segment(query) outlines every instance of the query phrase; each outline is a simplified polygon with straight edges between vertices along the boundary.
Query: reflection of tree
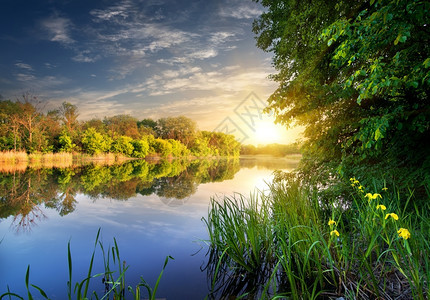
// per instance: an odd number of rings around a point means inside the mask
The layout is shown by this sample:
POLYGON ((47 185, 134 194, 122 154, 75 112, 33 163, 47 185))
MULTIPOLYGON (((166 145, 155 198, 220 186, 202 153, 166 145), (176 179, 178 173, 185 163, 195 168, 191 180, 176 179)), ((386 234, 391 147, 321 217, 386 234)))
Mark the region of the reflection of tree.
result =
POLYGON ((56 209, 59 213, 60 216, 64 216, 74 211, 77 203, 75 197, 79 189, 79 183, 74 177, 76 174, 73 168, 66 168, 58 171, 57 176, 57 181, 58 185, 52 184, 51 186, 58 188, 58 192, 55 192, 56 196, 46 200, 45 205, 46 207, 56 209))
POLYGON ((2 208, 0 216, 4 218, 10 215, 14 216, 12 224, 16 231, 30 231, 32 226, 36 225, 36 221, 43 219, 46 217, 40 207, 40 205, 44 202, 40 200, 51 192, 43 186, 44 181, 46 178, 46 173, 40 170, 29 171, 30 172, 20 173, 15 172, 12 174, 3 175, 0 181, 1 191, 2 208))
POLYGON ((154 194, 158 196, 164 204, 171 206, 183 205, 189 197, 197 191, 197 187, 201 183, 231 179, 239 169, 239 163, 237 159, 224 160, 197 160, 191 161, 185 160, 161 161, 157 163, 149 163, 143 160, 138 160, 110 166, 103 166, 98 164, 58 169, 35 169, 29 168, 24 172, 13 172, 5 174, 0 173, 0 218, 6 218, 13 215, 13 223, 17 230, 30 230, 38 220, 45 218, 44 208, 55 209, 62 217, 74 211, 77 204, 76 195, 82 193, 96 199, 100 197, 107 197, 118 200, 126 200, 139 194, 144 196, 154 194))

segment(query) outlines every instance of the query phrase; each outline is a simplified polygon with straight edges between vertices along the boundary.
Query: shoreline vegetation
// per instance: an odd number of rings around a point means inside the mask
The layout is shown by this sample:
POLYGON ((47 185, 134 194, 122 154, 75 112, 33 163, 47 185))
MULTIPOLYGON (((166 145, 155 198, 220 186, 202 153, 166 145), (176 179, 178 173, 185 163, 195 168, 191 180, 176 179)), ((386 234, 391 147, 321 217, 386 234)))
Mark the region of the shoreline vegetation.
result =
POLYGON ((323 202, 318 190, 291 174, 278 172, 273 183, 268 186, 269 192, 258 191, 248 197, 241 195, 212 199, 207 218, 203 219, 209 234, 209 259, 206 268, 208 278, 212 283, 212 294, 210 299, 223 299, 234 297, 253 299, 336 299, 342 298, 349 299, 427 299, 430 288, 430 205, 430 192, 420 206, 414 202, 414 191, 405 192, 395 186, 389 186, 382 180, 375 180, 373 186, 365 186, 355 177, 344 183, 348 193, 329 202, 323 202))

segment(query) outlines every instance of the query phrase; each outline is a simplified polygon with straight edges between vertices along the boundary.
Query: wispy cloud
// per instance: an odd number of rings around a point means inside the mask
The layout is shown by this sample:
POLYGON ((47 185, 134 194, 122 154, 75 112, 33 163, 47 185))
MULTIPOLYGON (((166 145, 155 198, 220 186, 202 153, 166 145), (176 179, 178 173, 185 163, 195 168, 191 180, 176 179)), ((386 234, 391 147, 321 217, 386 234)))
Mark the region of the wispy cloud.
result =
POLYGON ((70 33, 71 35, 71 30, 73 26, 71 21, 67 18, 54 15, 48 18, 41 21, 41 25, 47 34, 47 38, 51 41, 58 42, 62 44, 69 45, 75 43, 75 40, 71 38, 70 33))
POLYGON ((21 69, 27 70, 29 71, 33 71, 33 67, 31 65, 19 62, 20 63, 16 63, 15 66, 21 69))
POLYGON ((250 19, 254 18, 258 16, 263 12, 262 8, 255 3, 250 2, 246 2, 239 0, 230 0, 226 2, 226 5, 222 6, 219 11, 219 16, 224 17, 239 19, 250 19))

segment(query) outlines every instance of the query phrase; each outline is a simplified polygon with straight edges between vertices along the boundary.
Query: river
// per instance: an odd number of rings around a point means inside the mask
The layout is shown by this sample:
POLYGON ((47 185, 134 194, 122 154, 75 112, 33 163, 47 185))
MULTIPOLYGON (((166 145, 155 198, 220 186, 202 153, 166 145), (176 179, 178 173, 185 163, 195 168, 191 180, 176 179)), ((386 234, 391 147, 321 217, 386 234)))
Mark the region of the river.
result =
MULTIPOLYGON (((41 287, 51 299, 67 299, 68 263, 68 242, 70 246, 72 261, 72 285, 86 278, 97 233, 100 228, 100 240, 106 252, 117 242, 121 258, 129 268, 125 274, 125 285, 135 287, 139 282, 141 276, 153 287, 168 255, 175 259, 168 262, 157 291, 157 298, 174 299, 204 299, 209 290, 205 266, 207 262, 207 232, 201 217, 207 217, 210 198, 239 193, 247 195, 256 189, 265 189, 272 178, 274 169, 289 171, 297 165, 297 161, 270 157, 248 157, 238 159, 181 161, 150 163, 143 161, 133 161, 111 166, 93 164, 63 168, 29 168, 24 172, 11 170, 0 174, 0 295, 9 290, 26 298, 25 279, 26 270, 30 265, 30 283, 41 287)), ((91 275, 103 273, 103 255, 99 245, 96 250, 94 265, 91 275)), ((101 276, 91 280, 90 289, 95 291, 101 298, 105 288, 101 276)), ((36 299, 41 297, 36 289, 30 288, 36 299)))

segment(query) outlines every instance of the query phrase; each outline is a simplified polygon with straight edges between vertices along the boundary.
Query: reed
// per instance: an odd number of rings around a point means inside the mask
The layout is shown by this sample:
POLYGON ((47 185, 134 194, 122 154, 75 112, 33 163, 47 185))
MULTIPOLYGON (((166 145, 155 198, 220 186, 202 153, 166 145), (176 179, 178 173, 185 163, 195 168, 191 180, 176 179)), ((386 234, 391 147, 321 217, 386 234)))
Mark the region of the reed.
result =
POLYGON ((372 187, 367 190, 355 178, 350 180, 353 186, 351 202, 347 205, 333 204, 329 211, 322 208, 317 194, 311 188, 296 180, 274 183, 269 186, 270 193, 259 192, 248 199, 240 195, 212 200, 207 219, 203 219, 209 232, 210 254, 207 270, 212 273, 212 294, 216 295, 222 285, 229 284, 224 275, 230 278, 249 278, 254 281, 254 290, 242 289, 242 295, 256 293, 258 298, 285 297, 292 299, 316 299, 322 297, 338 297, 345 296, 351 299, 371 299, 375 298, 394 299, 425 299, 429 296, 430 280, 430 249, 429 245, 430 231, 429 200, 422 206, 412 205, 412 192, 404 196, 393 186, 390 193, 383 187, 372 187))
MULTIPOLYGON (((156 300, 156 293, 164 271, 169 260, 174 258, 167 256, 163 267, 153 288, 141 277, 141 282, 134 287, 126 286, 125 278, 125 274, 129 267, 125 262, 121 260, 120 255, 119 247, 114 237, 114 246, 105 249, 100 239, 101 233, 101 229, 99 229, 96 236, 91 257, 89 262, 87 276, 73 284, 73 267, 71 245, 69 240, 67 253, 68 267, 67 296, 68 300, 75 299, 79 300, 92 299, 111 299, 111 295, 115 299, 130 299, 141 300, 142 295, 147 294, 150 300, 156 300), (99 296, 96 291, 90 291, 89 287, 92 280, 101 278, 105 286, 105 290, 104 294, 99 296), (102 272, 94 274, 93 269, 98 247, 100 248, 103 261, 104 269, 102 272), (141 287, 145 288, 148 293, 141 293, 141 287), (129 291, 131 297, 124 292, 129 291)), ((43 299, 50 299, 44 290, 40 287, 30 283, 30 266, 28 266, 25 277, 25 284, 27 292, 27 299, 31 300, 35 298, 33 289, 35 289, 43 299)), ((24 297, 10 291, 9 287, 7 287, 7 293, 0 295, 0 299, 11 299, 13 298, 24 299, 24 297)))

